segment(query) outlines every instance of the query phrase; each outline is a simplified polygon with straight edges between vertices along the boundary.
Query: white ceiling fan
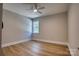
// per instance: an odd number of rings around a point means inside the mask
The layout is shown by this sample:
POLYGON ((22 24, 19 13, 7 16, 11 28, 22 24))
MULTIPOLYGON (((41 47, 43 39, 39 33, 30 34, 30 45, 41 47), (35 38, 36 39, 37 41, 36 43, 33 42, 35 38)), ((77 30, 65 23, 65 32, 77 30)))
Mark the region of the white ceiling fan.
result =
POLYGON ((39 10, 45 9, 45 7, 38 7, 40 6, 36 3, 31 4, 34 5, 29 9, 25 9, 28 10, 33 10, 34 13, 38 13, 41 14, 43 13, 39 10))

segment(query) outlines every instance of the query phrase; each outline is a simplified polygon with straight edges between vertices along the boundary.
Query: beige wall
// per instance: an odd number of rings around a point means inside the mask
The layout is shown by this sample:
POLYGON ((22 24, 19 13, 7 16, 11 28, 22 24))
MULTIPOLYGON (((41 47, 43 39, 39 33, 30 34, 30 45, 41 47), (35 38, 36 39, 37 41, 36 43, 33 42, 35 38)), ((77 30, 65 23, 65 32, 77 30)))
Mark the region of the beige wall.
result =
POLYGON ((15 42, 26 40, 30 40, 30 38, 29 38, 31 34, 31 31, 30 33, 31 29, 31 20, 28 18, 17 14, 6 10, 3 10, 3 20, 2 18, 4 25, 4 27, 2 31, 2 45, 5 45, 10 43, 15 42), (29 30, 30 29, 30 32, 29 30))
POLYGON ((68 33, 69 37, 68 40, 69 38, 69 43, 72 48, 78 48, 79 46, 79 4, 71 4, 70 7, 68 17, 68 33))
POLYGON ((55 42, 59 42, 66 43, 67 41, 67 13, 60 13, 62 14, 58 14, 44 17, 38 18, 36 19, 40 21, 40 33, 38 34, 34 34, 33 39, 35 40, 39 40, 37 39, 41 40, 55 42))

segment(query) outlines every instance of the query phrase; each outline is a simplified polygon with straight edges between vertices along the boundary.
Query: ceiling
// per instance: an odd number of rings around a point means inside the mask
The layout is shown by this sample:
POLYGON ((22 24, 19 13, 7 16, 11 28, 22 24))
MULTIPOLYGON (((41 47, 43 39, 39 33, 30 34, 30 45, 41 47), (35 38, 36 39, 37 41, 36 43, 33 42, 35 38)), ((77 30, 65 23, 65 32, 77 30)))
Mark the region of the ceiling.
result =
POLYGON ((33 6, 33 3, 4 3, 3 6, 4 9, 17 13, 21 15, 26 16, 32 18, 40 17, 44 16, 51 15, 64 12, 68 11, 68 8, 69 4, 63 3, 39 3, 39 6, 42 7, 42 6, 46 8, 41 10, 39 10, 43 13, 41 14, 32 12, 34 11, 32 10, 26 10, 29 9, 33 6))

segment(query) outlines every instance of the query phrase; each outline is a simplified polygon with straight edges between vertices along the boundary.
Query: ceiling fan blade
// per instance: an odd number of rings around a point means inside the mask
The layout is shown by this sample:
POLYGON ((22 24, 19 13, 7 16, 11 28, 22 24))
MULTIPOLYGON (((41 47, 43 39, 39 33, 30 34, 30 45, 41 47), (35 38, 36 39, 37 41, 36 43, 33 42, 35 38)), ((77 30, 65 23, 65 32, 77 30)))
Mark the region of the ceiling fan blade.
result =
POLYGON ((35 2, 35 7, 37 10, 37 4, 35 2))
POLYGON ((37 12, 41 14, 43 13, 39 11, 38 11, 37 12))
POLYGON ((34 9, 37 9, 37 3, 34 3, 34 9))
POLYGON ((45 9, 45 7, 41 7, 37 9, 40 9, 38 10, 45 9))

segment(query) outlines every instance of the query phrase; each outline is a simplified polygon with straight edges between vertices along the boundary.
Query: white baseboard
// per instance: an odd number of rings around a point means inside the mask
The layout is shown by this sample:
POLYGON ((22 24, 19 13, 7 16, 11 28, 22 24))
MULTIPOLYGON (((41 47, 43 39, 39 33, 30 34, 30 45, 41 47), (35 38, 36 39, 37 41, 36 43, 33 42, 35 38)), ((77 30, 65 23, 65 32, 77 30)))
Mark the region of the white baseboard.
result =
POLYGON ((38 39, 32 39, 34 40, 46 42, 51 43, 59 44, 64 45, 68 45, 68 43, 67 42, 63 42, 53 41, 48 40, 38 39))
POLYGON ((30 39, 26 39, 24 40, 23 40, 12 42, 6 44, 2 44, 2 48, 5 47, 9 46, 20 43, 30 41, 30 39))
POLYGON ((71 56, 78 56, 78 49, 76 48, 72 48, 68 43, 68 46, 71 56))

